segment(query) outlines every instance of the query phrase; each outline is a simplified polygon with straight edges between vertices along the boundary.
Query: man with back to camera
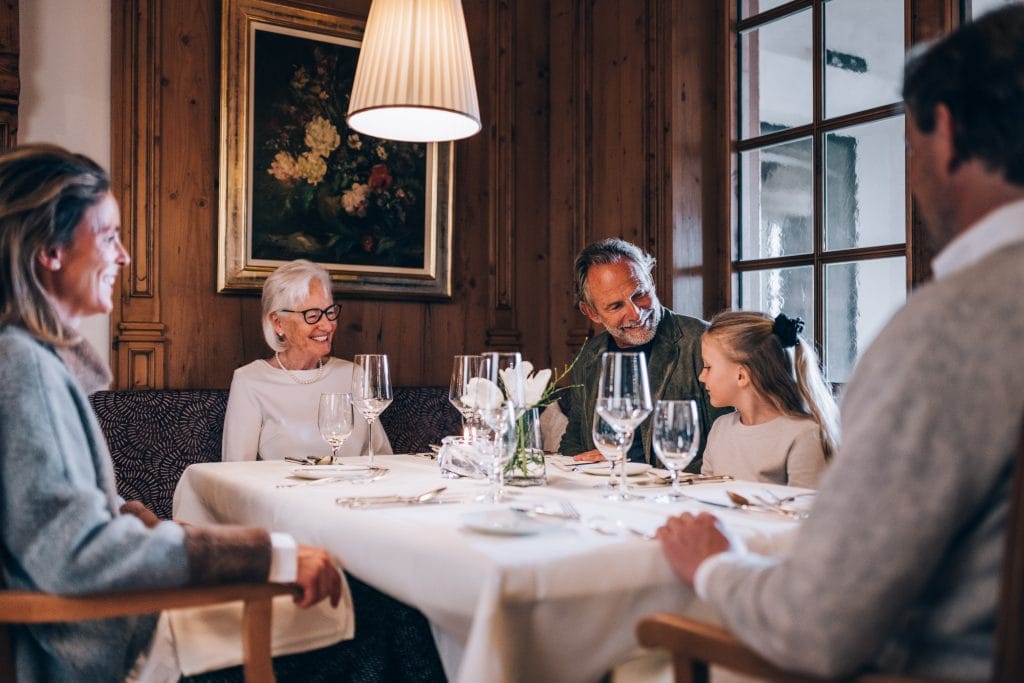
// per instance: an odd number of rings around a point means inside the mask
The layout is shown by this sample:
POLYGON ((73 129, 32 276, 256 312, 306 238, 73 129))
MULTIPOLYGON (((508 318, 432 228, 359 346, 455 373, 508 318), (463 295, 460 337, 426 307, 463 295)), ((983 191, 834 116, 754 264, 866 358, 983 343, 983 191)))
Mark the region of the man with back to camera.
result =
POLYGON ((833 465, 823 479, 813 509, 783 559, 747 554, 730 544, 709 513, 671 518, 658 532, 666 555, 676 573, 716 610, 728 628, 769 661, 796 671, 837 678, 866 668, 959 680, 985 680, 991 676, 1000 569, 1006 532, 1012 468, 1024 407, 1024 365, 1019 361, 1024 337, 1024 116, 1024 6, 1017 3, 968 24, 907 63, 904 80, 911 186, 931 238, 942 250, 933 262, 934 281, 918 289, 880 334, 858 363, 842 404, 843 441, 833 465))
MULTIPOLYGON (((575 260, 575 285, 577 302, 581 312, 606 330, 588 341, 580 352, 571 376, 572 384, 582 385, 573 390, 568 424, 561 441, 560 452, 582 462, 604 460, 595 448, 591 432, 602 354, 607 351, 643 352, 646 356, 652 399, 693 399, 697 401, 702 437, 698 454, 685 470, 700 473, 704 441, 714 418, 730 410, 714 409, 698 377, 703 367, 700 339, 708 323, 675 313, 661 305, 656 293, 652 275, 655 259, 635 245, 615 237, 593 243, 584 248, 575 260)), ((651 450, 651 421, 649 417, 637 429, 629 454, 630 461, 654 463, 651 450)))

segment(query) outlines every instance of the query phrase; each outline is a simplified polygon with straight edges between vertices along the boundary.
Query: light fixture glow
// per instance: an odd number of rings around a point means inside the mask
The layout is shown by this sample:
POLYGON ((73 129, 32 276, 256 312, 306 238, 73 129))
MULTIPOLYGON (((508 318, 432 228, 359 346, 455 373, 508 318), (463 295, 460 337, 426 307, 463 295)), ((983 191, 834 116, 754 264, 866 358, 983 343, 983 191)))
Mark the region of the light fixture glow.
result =
POLYGON ((461 0, 374 0, 370 9, 359 57, 347 117, 348 126, 359 132, 379 138, 415 142, 447 141, 469 137, 481 129, 478 101, 461 0))

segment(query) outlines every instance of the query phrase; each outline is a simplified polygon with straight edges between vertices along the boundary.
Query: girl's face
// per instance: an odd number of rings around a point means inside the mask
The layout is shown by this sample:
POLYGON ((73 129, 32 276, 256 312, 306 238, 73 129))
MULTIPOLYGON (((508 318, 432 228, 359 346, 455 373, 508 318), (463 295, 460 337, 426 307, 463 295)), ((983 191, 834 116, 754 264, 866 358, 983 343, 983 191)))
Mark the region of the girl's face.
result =
POLYGON ((701 346, 704 366, 698 378, 705 386, 707 392, 712 405, 716 407, 735 407, 741 390, 742 366, 730 360, 725 354, 720 343, 705 335, 702 339, 701 346))

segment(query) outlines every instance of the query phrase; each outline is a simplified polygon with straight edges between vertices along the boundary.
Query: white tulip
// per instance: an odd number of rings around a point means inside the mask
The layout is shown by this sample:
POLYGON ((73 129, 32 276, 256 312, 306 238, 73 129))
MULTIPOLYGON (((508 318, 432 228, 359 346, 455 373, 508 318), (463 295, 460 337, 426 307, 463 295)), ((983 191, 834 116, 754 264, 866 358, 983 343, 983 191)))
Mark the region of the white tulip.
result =
POLYGON ((503 369, 500 373, 502 381, 511 397, 523 395, 525 407, 532 407, 540 401, 547 387, 552 374, 551 369, 545 369, 533 374, 533 364, 528 361, 523 361, 519 367, 503 369), (523 381, 522 393, 519 394, 519 381, 523 381))
POLYGON ((493 409, 498 407, 504 402, 504 397, 499 387, 488 379, 475 377, 469 380, 467 391, 462 401, 468 408, 493 409))

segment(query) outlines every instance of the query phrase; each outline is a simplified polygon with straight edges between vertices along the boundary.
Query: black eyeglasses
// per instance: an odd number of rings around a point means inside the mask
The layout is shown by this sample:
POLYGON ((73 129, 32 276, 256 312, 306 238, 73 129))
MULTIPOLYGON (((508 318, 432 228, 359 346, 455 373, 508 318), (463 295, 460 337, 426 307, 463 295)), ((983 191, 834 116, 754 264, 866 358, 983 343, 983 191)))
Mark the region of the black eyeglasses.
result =
POLYGON ((342 304, 336 303, 324 309, 314 308, 299 311, 287 309, 280 309, 281 312, 296 313, 301 313, 306 324, 313 325, 319 322, 322 316, 326 316, 327 320, 332 321, 337 319, 342 308, 342 304))

